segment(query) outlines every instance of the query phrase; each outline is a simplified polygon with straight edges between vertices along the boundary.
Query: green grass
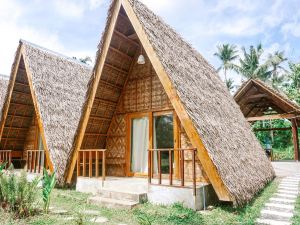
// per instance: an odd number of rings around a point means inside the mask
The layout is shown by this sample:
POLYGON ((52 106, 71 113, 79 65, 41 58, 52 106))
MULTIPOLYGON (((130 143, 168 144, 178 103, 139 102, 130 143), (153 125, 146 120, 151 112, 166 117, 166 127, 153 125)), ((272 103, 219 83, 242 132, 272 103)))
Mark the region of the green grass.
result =
POLYGON ((296 201, 294 216, 292 219, 293 225, 300 225, 300 197, 299 195, 296 201))
MULTIPOLYGON (((79 193, 73 190, 54 189, 51 201, 51 207, 52 207, 69 211, 63 215, 57 215, 50 212, 47 216, 41 212, 34 216, 25 219, 15 220, 12 214, 11 214, 0 211, 1 224, 10 225, 25 225, 23 224, 38 225, 87 224, 93 224, 90 220, 96 216, 89 215, 83 215, 81 211, 88 210, 95 210, 99 211, 99 215, 108 218, 108 222, 104 224, 116 225, 120 223, 131 225, 135 225, 139 224, 146 225, 154 224, 161 225, 173 225, 186 224, 190 225, 205 224, 209 225, 230 224, 254 224, 254 222, 259 215, 260 211, 264 204, 276 190, 278 185, 278 181, 274 181, 248 205, 242 208, 233 209, 232 207, 223 205, 217 206, 214 210, 201 213, 185 208, 180 204, 175 204, 171 206, 159 206, 146 203, 139 206, 133 210, 114 210, 88 204, 87 203, 88 194, 79 193), (74 217, 75 220, 69 221, 62 220, 67 217, 74 217)), ((42 200, 40 200, 39 208, 42 208, 42 200)))
POLYGON ((204 215, 204 223, 211 225, 220 225, 218 224, 226 225, 241 224, 246 225, 250 225, 255 224, 255 220, 259 217, 261 209, 265 206, 264 205, 268 200, 276 191, 278 187, 278 181, 275 180, 271 183, 250 203, 242 208, 233 208, 229 206, 220 206, 204 215))

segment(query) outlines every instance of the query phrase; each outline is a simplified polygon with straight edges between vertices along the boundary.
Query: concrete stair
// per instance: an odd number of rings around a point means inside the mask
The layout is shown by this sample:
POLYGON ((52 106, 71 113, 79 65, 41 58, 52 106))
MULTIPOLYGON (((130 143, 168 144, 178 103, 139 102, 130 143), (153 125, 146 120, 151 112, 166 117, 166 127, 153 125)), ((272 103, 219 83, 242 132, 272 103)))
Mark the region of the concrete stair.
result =
POLYGON ((115 190, 107 189, 101 189, 103 190, 99 191, 97 195, 89 198, 88 201, 89 203, 98 205, 103 206, 108 208, 125 209, 131 209, 138 205, 139 204, 144 202, 147 201, 147 193, 129 192, 123 192, 115 190))

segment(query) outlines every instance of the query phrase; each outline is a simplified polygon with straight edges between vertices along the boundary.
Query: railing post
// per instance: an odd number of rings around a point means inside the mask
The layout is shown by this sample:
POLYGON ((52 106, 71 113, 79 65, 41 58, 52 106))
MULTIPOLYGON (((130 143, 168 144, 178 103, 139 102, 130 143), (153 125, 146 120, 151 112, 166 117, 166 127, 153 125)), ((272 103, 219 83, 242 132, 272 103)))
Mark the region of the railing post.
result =
POLYGON ((159 177, 159 182, 157 183, 161 184, 162 179, 161 166, 161 151, 160 150, 156 151, 158 152, 158 171, 159 175, 158 173, 159 177))
POLYGON ((83 177, 87 176, 86 175, 86 154, 85 153, 87 152, 83 151, 83 177))
POLYGON ((12 151, 10 149, 9 154, 9 162, 8 166, 10 166, 12 161, 12 151))
POLYGON ((89 151, 89 178, 93 177, 92 176, 92 151, 89 151))
POLYGON ((180 164, 181 178, 181 186, 184 186, 185 185, 184 170, 184 152, 185 154, 184 150, 181 150, 180 153, 180 164))
POLYGON ((80 151, 78 151, 77 154, 77 177, 81 176, 80 175, 80 151))
POLYGON ((192 168, 193 172, 192 170, 193 176, 193 196, 196 196, 196 168, 195 159, 195 155, 196 151, 194 150, 191 152, 193 153, 192 156, 192 162, 193 166, 192 164, 193 170, 192 168))
POLYGON ((106 152, 104 149, 102 152, 102 157, 103 155, 102 160, 102 186, 103 188, 106 174, 105 168, 106 170, 105 165, 106 152))
POLYGON ((99 161, 98 152, 96 149, 95 154, 95 175, 97 179, 99 176, 99 161))
POLYGON ((152 175, 151 170, 151 165, 152 167, 151 163, 152 165, 151 154, 151 149, 148 149, 148 184, 151 184, 151 177, 152 175))
POLYGON ((171 187, 173 183, 173 168, 172 155, 172 151, 170 148, 169 153, 169 183, 171 187))

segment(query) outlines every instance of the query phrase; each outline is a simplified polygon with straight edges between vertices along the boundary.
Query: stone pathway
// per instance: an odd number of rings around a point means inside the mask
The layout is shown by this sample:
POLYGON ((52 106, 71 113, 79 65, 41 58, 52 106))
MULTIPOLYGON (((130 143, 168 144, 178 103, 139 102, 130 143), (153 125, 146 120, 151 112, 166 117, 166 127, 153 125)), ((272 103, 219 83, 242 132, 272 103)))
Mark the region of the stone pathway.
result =
POLYGON ((294 213, 294 206, 299 193, 300 174, 298 174, 293 176, 289 176, 282 179, 279 185, 278 190, 274 195, 274 196, 270 198, 269 202, 265 204, 265 206, 261 212, 261 215, 259 219, 256 220, 257 224, 280 225, 291 225, 291 219, 294 213))

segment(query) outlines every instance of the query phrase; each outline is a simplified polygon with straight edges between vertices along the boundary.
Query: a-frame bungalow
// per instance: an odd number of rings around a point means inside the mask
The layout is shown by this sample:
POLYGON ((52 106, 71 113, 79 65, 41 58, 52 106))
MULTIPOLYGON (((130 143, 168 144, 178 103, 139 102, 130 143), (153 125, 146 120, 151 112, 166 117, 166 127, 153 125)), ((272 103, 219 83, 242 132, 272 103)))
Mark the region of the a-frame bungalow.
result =
MULTIPOLYGON (((283 92, 278 90, 274 88, 262 81, 258 79, 249 79, 238 89, 234 96, 234 98, 248 122, 251 123, 258 121, 268 121, 278 119, 286 119, 291 122, 291 126, 282 128, 269 128, 257 129, 253 132, 266 131, 287 130, 291 130, 293 139, 294 155, 294 160, 299 161, 299 141, 298 132, 300 112, 300 106, 295 102, 288 98, 283 92)), ((269 149, 271 154, 271 160, 280 160, 281 158, 275 154, 273 154, 273 150, 269 149)))
POLYGON ((99 47, 87 101, 74 145, 74 150, 66 177, 69 183, 77 173, 77 189, 87 190, 92 187, 92 178, 100 176, 101 171, 98 167, 103 163, 102 173, 105 169, 108 176, 102 189, 99 181, 96 192, 101 195, 91 200, 111 204, 107 196, 117 196, 112 191, 123 192, 130 189, 137 191, 143 186, 142 180, 148 180, 147 188, 143 189, 151 200, 158 203, 181 201, 192 207, 197 208, 192 202, 194 197, 195 202, 202 197, 198 188, 210 182, 219 200, 242 204, 247 202, 274 178, 274 171, 264 152, 239 108, 212 66, 171 28, 139 1, 133 0, 113 0, 109 10, 107 22, 99 47), (192 194, 185 192, 190 186, 194 190, 192 194), (118 177, 128 177, 122 179, 118 182, 118 177), (90 178, 83 179, 84 175, 90 178))
POLYGON ((21 40, 18 47, 13 65, 3 108, 1 106, 2 114, 0 128, 0 154, 7 156, 13 164, 15 168, 26 168, 30 172, 41 172, 43 167, 47 167, 52 171, 56 171, 59 181, 63 181, 64 173, 66 169, 67 161, 72 150, 72 145, 80 119, 83 105, 85 101, 87 88, 91 73, 90 67, 75 60, 22 40, 21 40))

